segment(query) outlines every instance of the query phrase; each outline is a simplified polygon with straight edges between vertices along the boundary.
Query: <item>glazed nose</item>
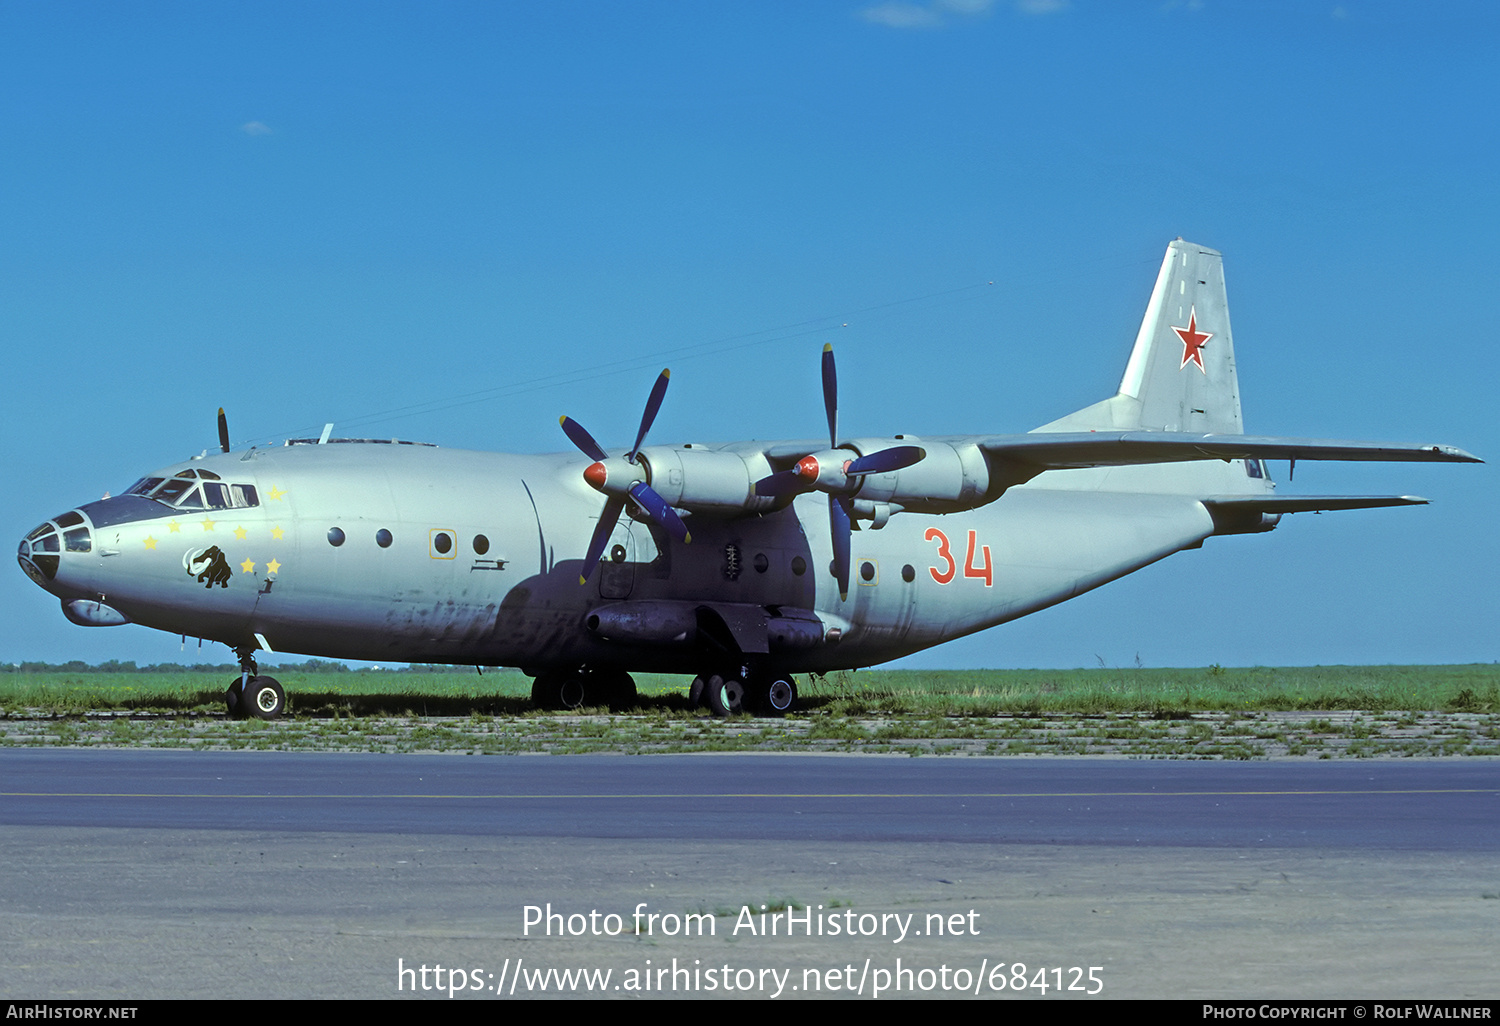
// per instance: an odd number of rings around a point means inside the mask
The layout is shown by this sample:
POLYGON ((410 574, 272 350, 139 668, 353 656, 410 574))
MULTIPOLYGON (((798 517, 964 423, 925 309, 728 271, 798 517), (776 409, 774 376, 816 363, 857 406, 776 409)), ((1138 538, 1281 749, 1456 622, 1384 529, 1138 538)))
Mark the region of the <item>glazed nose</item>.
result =
POLYGON ((84 518, 75 511, 70 511, 35 528, 23 538, 18 549, 18 561, 22 569, 39 585, 45 588, 56 579, 63 553, 89 553, 92 549, 92 533, 84 518))
POLYGON ((25 572, 39 585, 45 588, 49 582, 55 579, 60 562, 61 541, 55 525, 50 521, 42 524, 26 535, 21 542, 18 551, 18 561, 25 572))

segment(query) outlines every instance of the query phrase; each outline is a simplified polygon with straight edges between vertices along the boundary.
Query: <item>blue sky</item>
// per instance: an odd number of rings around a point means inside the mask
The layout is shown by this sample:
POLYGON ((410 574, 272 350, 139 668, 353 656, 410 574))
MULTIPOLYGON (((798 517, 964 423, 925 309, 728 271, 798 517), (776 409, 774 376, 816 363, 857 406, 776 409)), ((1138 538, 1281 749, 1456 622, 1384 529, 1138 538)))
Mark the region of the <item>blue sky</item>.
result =
MULTIPOLYGON (((1497 460, 1493 318, 1497 257, 1496 8, 1482 3, 891 0, 883 3, 0 3, 0 335, 5 344, 1 521, 16 540, 39 521, 215 444, 215 409, 226 406, 236 444, 318 432, 394 435, 472 449, 564 451, 558 415, 576 416, 607 443, 627 444, 656 370, 674 370, 653 440, 810 437, 821 429, 817 357, 824 341, 838 347, 842 428, 852 434, 1021 432, 1114 392, 1167 240, 1179 235, 1224 251, 1246 421, 1252 433, 1452 443, 1497 460)), ((1271 536, 1217 539, 1071 603, 909 660, 931 666, 1207 665, 1494 661, 1496 650, 1497 480, 1492 467, 1302 465, 1293 486, 1287 492, 1421 493, 1432 507, 1287 518, 1271 536)), ((0 576, 0 659, 175 660, 179 639, 140 628, 78 629, 17 569, 0 576)))

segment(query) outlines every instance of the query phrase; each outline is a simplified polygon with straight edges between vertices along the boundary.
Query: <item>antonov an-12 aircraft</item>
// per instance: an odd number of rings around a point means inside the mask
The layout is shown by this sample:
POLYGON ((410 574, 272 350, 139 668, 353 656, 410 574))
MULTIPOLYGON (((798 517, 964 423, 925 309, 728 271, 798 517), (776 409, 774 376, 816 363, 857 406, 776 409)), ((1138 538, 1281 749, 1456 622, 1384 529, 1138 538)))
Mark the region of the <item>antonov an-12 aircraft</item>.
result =
POLYGON ((1265 460, 1480 462, 1452 446, 1313 440, 1245 435, 1220 253, 1178 239, 1169 245, 1117 394, 1023 435, 841 437, 832 348, 822 354, 827 440, 644 445, 669 381, 661 372, 629 450, 605 449, 579 422, 563 417, 562 428, 582 456, 475 453, 396 441, 323 437, 233 452, 220 410, 220 449, 147 474, 121 495, 81 505, 34 528, 19 545, 19 564, 81 626, 136 624, 226 644, 237 652, 242 672, 225 693, 230 715, 276 718, 287 701, 280 683, 257 672, 256 652, 277 651, 347 659, 519 667, 534 679, 532 698, 549 708, 628 703, 636 694, 630 671, 693 674, 690 697, 718 714, 787 712, 798 700, 794 675, 872 666, 997 625, 1069 599, 1216 535, 1269 532, 1286 513, 1421 504, 1411 496, 1279 496, 1265 460))

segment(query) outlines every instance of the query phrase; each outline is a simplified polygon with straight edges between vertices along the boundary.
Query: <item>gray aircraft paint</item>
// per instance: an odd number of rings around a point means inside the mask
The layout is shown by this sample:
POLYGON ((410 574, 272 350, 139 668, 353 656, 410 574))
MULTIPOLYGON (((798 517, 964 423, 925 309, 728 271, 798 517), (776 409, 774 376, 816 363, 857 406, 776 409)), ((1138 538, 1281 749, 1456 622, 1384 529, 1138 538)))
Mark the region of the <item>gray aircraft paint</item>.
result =
MULTIPOLYGON (((642 447, 639 460, 648 484, 685 518, 692 542, 684 545, 648 518, 619 517, 598 567, 581 567, 606 499, 585 480, 586 456, 485 454, 422 445, 337 442, 209 454, 152 473, 151 478, 205 472, 257 491, 256 506, 189 511, 133 495, 91 503, 74 513, 92 533, 89 552, 69 550, 57 518, 29 534, 19 553, 23 570, 62 601, 75 623, 131 622, 249 650, 264 642, 275 650, 338 658, 520 666, 535 674, 615 669, 705 674, 721 666, 768 675, 868 666, 930 647, 1064 601, 1213 536, 1271 530, 1284 512, 1422 503, 1408 496, 1277 497, 1263 459, 1478 462, 1455 448, 1245 436, 1220 253, 1178 240, 1169 246, 1117 395, 1025 434, 840 440, 840 460, 908 444, 923 447, 925 458, 902 469, 851 480, 850 585, 845 598, 829 568, 834 544, 826 494, 759 495, 756 482, 823 451, 818 487, 839 477, 820 441, 642 447), (231 572, 200 580, 192 560, 215 546, 231 572)), ((616 457, 609 472, 637 470, 616 457)))

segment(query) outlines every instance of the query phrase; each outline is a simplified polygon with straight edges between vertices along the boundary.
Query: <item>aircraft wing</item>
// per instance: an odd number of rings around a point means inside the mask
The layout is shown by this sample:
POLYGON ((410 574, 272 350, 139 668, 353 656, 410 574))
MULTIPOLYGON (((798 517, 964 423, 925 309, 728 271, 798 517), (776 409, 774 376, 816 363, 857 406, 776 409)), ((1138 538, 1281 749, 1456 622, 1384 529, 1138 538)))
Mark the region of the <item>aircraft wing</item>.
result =
POLYGON ((1211 497, 1200 501, 1212 511, 1216 509, 1228 512, 1244 512, 1268 514, 1279 514, 1393 507, 1429 504, 1429 500, 1415 496, 1368 495, 1364 496, 1249 496, 1237 495, 1211 497))
POLYGON ((1453 445, 1407 444, 1151 431, 1091 431, 1087 432, 1039 432, 1022 435, 984 436, 974 439, 986 455, 1043 470, 1181 462, 1214 459, 1260 459, 1472 463, 1484 461, 1453 445))

